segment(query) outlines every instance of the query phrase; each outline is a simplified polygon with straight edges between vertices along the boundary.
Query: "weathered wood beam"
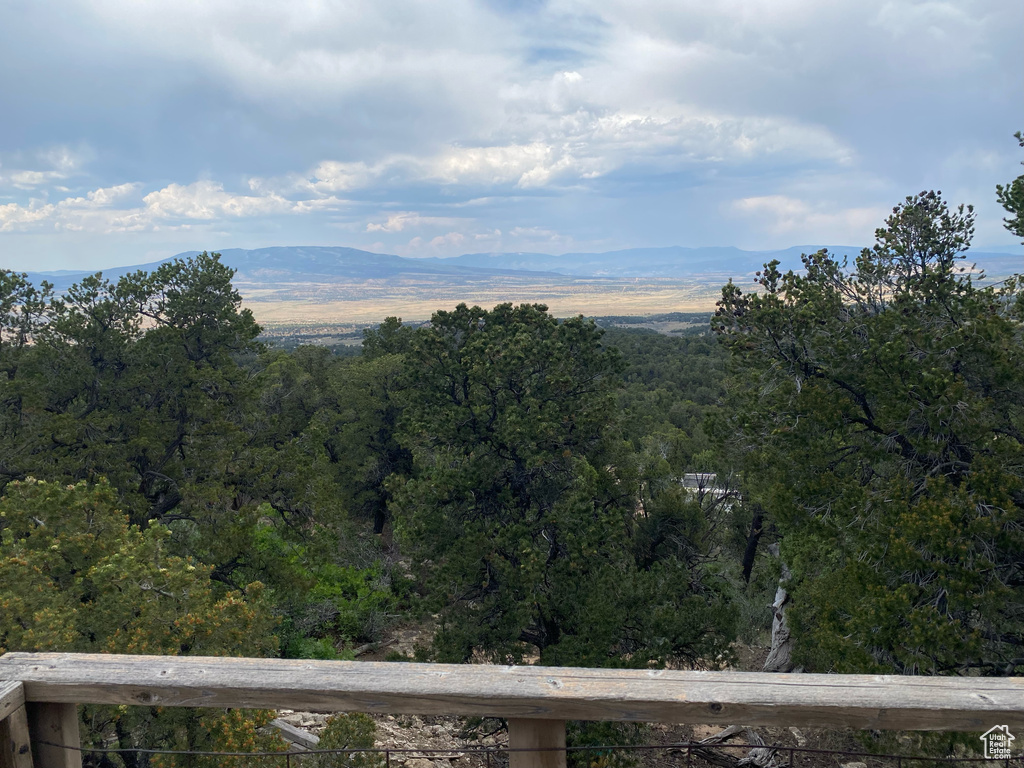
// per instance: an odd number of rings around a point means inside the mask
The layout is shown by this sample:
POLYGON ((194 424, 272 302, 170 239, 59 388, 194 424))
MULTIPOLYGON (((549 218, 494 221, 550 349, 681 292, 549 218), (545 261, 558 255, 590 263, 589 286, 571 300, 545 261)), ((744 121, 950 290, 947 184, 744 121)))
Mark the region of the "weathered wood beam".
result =
POLYGON ((33 768, 33 760, 27 719, 26 708, 22 705, 10 713, 4 720, 0 721, 0 768, 33 768))
POLYGON ((77 709, 75 703, 32 702, 30 698, 26 706, 32 754, 34 763, 42 768, 82 768, 82 760, 77 709))
POLYGON ((32 759, 25 704, 23 685, 19 682, 0 682, 0 768, 32 768, 32 759))
POLYGON ((566 768, 566 736, 565 721, 545 719, 508 719, 509 745, 509 768, 566 768))
POLYGON ((563 720, 571 719, 781 726, 849 727, 869 729, 984 731, 996 723, 1024 727, 1024 678, 973 678, 631 670, 264 659, 10 653, 0 658, 0 680, 23 681, 27 701, 202 707, 289 708, 297 710, 432 714, 563 720))
POLYGON ((25 705, 22 705, 8 714, 6 718, 0 721, 0 768, 33 768, 33 762, 29 730, 25 705))
POLYGON ((25 703, 25 699, 23 685, 18 681, 4 681, 0 683, 0 722, 25 703))
POLYGON ((292 725, 284 720, 278 718, 271 721, 268 725, 278 730, 285 739, 292 743, 306 749, 315 749, 319 743, 319 737, 307 731, 292 725))

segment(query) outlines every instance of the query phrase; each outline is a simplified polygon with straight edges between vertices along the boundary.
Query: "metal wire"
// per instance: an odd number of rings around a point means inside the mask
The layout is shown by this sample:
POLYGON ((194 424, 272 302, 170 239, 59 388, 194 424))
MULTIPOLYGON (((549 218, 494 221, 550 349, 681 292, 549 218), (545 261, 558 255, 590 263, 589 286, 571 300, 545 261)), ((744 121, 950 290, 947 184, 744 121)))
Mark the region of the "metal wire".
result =
POLYGON ((360 749, 346 748, 243 752, 203 750, 179 750, 144 748, 110 748, 71 746, 35 739, 38 744, 91 754, 120 754, 125 753, 161 755, 182 755, 228 757, 284 757, 290 767, 292 757, 319 754, 348 755, 384 755, 386 767, 390 768, 392 754, 415 755, 452 758, 481 754, 490 768, 493 753, 552 752, 578 753, 583 752, 648 752, 653 751, 686 752, 688 767, 692 762, 693 750, 724 749, 761 749, 784 750, 789 751, 789 765, 793 767, 795 754, 870 758, 874 760, 895 760, 898 768, 903 768, 903 761, 924 761, 954 765, 977 763, 996 764, 1003 761, 1005 768, 1014 765, 1024 765, 1024 755, 999 761, 981 757, 935 757, 911 755, 881 754, 870 752, 742 743, 723 743, 679 742, 666 744, 622 745, 534 748, 513 748, 501 746, 469 746, 450 749, 384 748, 360 749))

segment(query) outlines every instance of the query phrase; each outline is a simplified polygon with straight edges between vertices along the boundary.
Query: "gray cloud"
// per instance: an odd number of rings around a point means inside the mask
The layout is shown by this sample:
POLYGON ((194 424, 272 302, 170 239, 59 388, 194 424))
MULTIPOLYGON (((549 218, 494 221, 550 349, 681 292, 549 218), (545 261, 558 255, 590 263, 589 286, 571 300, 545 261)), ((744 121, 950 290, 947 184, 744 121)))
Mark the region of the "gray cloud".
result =
POLYGON ((1024 127, 1019 98, 1024 79, 1019 42, 1024 7, 1004 0, 923 1, 698 0, 458 0, 441 6, 408 0, 335 2, 62 0, 54 4, 8 3, 0 29, 0 65, 8 75, 0 87, 0 255, 5 266, 99 266, 159 250, 304 243, 345 244, 428 255, 466 250, 724 244, 769 248, 810 241, 866 242, 883 211, 907 194, 929 186, 979 205, 979 241, 1005 243, 992 187, 1017 173, 1013 131, 1024 127), (31 265, 20 254, 31 243, 31 265))

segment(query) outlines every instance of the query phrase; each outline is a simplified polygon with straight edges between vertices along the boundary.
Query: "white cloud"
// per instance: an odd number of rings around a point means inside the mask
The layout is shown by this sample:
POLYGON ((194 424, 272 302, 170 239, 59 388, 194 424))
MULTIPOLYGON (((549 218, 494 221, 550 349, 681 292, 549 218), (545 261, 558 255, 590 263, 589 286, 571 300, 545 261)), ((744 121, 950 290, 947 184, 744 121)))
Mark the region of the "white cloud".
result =
POLYGON ((275 179, 253 179, 249 186, 261 190, 276 190, 280 193, 311 192, 319 195, 385 186, 391 188, 420 183, 528 188, 540 187, 562 178, 580 179, 600 175, 600 160, 592 158, 576 158, 567 142, 558 143, 537 141, 529 144, 502 144, 478 146, 449 146, 435 153, 417 157, 406 154, 391 155, 374 164, 328 160, 322 161, 304 176, 275 179))
POLYGON ((440 217, 424 216, 414 212, 403 211, 394 213, 388 215, 386 221, 379 223, 371 222, 366 225, 365 232, 380 232, 393 233, 400 232, 406 229, 412 229, 430 226, 452 226, 461 223, 459 219, 448 217, 440 217))
POLYGON ((69 208, 101 208, 110 206, 116 201, 120 200, 136 192, 140 185, 136 183, 126 183, 111 187, 101 188, 88 192, 85 197, 67 198, 58 203, 58 207, 69 208))
POLYGON ((381 95, 393 92, 428 94, 447 104, 472 101, 472 91, 485 92, 508 64, 503 53, 506 31, 494 27, 492 14, 474 0, 449 0, 442 13, 434 4, 411 0, 380 4, 371 0, 351 0, 341 4, 309 0, 286 3, 207 0, 203 2, 153 3, 140 0, 78 0, 106 33, 131 43, 148 56, 160 56, 172 63, 202 68, 205 75, 252 102, 286 104, 303 113, 332 112, 347 99, 371 92, 381 95))
POLYGON ((524 189, 546 186, 553 181, 566 176, 576 178, 599 175, 600 165, 593 159, 575 157, 570 146, 541 142, 535 142, 528 145, 516 145, 473 147, 453 147, 441 154, 430 159, 426 164, 428 178, 447 184, 494 186, 512 185, 524 189))
POLYGON ((6 176, 6 180, 14 187, 20 189, 32 189, 43 185, 54 180, 66 178, 64 174, 53 171, 41 172, 43 171, 15 171, 6 176))
POLYGON ((44 167, 44 169, 19 169, 0 174, 0 188, 7 186, 22 190, 34 190, 68 178, 80 172, 88 153, 74 150, 64 145, 58 145, 34 152, 35 161, 44 167))
POLYGON ((116 0, 81 0, 103 24, 165 56, 198 65, 229 88, 278 112, 280 98, 351 135, 362 135, 359 124, 369 124, 382 136, 363 157, 328 157, 305 177, 291 182, 319 195, 420 181, 445 184, 504 185, 530 189, 595 178, 638 162, 646 168, 665 154, 669 163, 726 162, 773 156, 784 161, 837 162, 852 156, 848 145, 822 125, 782 114, 703 103, 702 83, 666 76, 696 54, 710 68, 738 54, 771 59, 767 70, 750 61, 757 78, 801 65, 778 45, 824 15, 806 0, 749 3, 725 2, 711 9, 703 3, 603 0, 582 5, 574 0, 555 0, 528 13, 497 17, 485 4, 457 0, 442 14, 422 2, 399 0, 385 6, 366 0, 337 5, 314 1, 253 7, 239 0, 161 4, 116 0), (556 31, 557 44, 588 51, 590 55, 559 71, 525 65, 522 58, 547 28, 556 31), (360 106, 353 120, 345 107, 352 98, 360 106))
POLYGON ((171 184, 160 190, 148 194, 142 199, 148 212, 153 218, 210 220, 226 217, 242 217, 286 212, 292 209, 293 204, 278 195, 272 194, 257 196, 234 195, 224 191, 222 184, 210 181, 200 181, 187 185, 171 184))
MULTIPOLYGON (((316 166, 311 172, 308 178, 293 182, 292 186, 319 194, 326 194, 363 188, 377 180, 388 169, 384 163, 370 166, 362 162, 344 162, 325 160, 316 166)), ((249 184, 259 187, 266 185, 267 181, 254 179, 249 184)))
POLYGON ((225 219, 308 212, 338 206, 344 202, 333 197, 307 201, 292 202, 275 194, 255 195, 236 195, 226 192, 219 182, 200 181, 187 185, 172 184, 145 195, 136 207, 118 207, 114 205, 138 193, 140 184, 129 183, 93 190, 82 196, 65 198, 55 203, 34 200, 26 205, 11 203, 0 207, 0 232, 35 228, 47 224, 58 230, 113 232, 153 230, 159 228, 191 226, 189 222, 213 222, 225 219))
POLYGON ((765 231, 774 235, 786 235, 800 243, 817 242, 866 243, 871 241, 873 232, 883 221, 890 209, 879 207, 861 207, 843 208, 832 202, 820 202, 814 206, 803 200, 783 195, 770 195, 738 199, 731 205, 735 212, 757 221, 765 231))
POLYGON ((291 211, 295 213, 314 213, 326 211, 336 211, 344 208, 350 205, 350 201, 332 195, 328 197, 299 200, 291 203, 291 211))
POLYGON ((393 189, 414 183, 519 189, 524 190, 583 183, 621 169, 672 171, 706 165, 736 165, 753 162, 825 163, 836 167, 851 164, 854 152, 827 130, 788 119, 772 117, 746 117, 702 111, 694 107, 676 107, 648 113, 609 111, 595 106, 565 114, 534 114, 515 121, 515 129, 493 137, 492 142, 472 145, 451 145, 418 157, 406 153, 389 155, 374 163, 323 160, 306 174, 275 178, 251 178, 250 188, 265 195, 329 194, 383 187, 393 189), (537 138, 524 144, 508 134, 530 134, 537 138))
POLYGON ((461 249, 466 240, 465 236, 459 232, 450 232, 434 237, 430 242, 431 248, 444 249, 448 250, 453 248, 461 249))
POLYGON ((27 206, 23 206, 13 203, 0 205, 0 233, 22 228, 25 225, 35 224, 46 220, 51 217, 55 209, 53 205, 34 202, 27 206))
POLYGON ((62 174, 65 178, 80 170, 90 152, 76 150, 64 145, 58 145, 38 152, 39 159, 54 169, 55 172, 62 174))

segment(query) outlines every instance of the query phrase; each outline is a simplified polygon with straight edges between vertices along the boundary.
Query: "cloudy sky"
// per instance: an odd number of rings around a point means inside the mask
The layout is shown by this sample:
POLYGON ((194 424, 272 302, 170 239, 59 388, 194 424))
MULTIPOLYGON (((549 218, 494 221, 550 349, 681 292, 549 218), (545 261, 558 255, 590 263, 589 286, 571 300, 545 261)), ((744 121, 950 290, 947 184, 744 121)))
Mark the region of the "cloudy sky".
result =
POLYGON ((21 269, 93 268, 150 261, 185 250, 276 245, 345 245, 418 257, 495 250, 573 251, 672 245, 732 245, 755 249, 814 243, 867 244, 887 211, 906 195, 930 187, 979 209, 977 245, 1014 244, 1002 229, 993 187, 1019 174, 1021 154, 1011 134, 1024 128, 1024 4, 1017 0, 586 0, 50 0, 0 0, 0 266, 21 269))

